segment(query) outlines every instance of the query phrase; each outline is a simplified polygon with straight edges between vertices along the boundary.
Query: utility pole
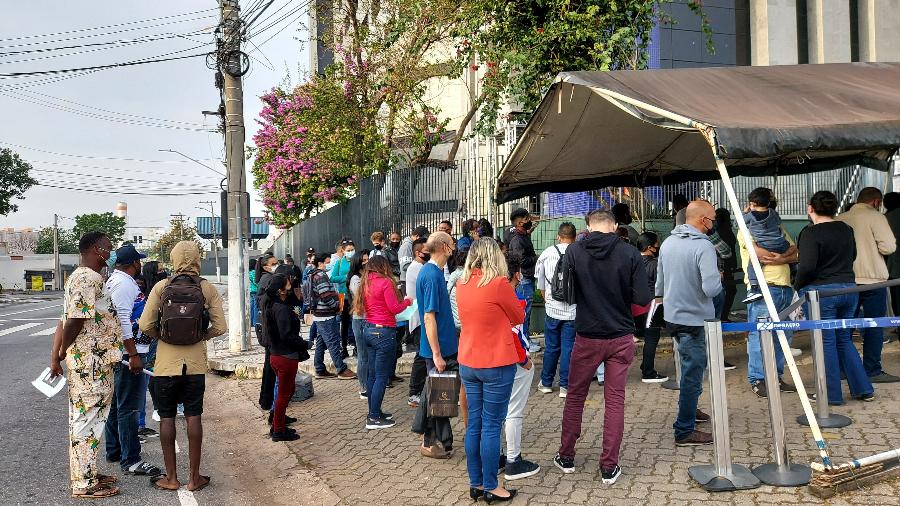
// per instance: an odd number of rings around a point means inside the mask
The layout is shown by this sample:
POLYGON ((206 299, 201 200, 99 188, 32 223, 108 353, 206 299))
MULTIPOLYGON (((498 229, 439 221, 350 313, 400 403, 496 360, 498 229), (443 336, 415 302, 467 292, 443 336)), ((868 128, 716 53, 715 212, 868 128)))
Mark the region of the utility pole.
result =
POLYGON ((229 342, 231 351, 247 351, 250 347, 247 317, 248 313, 247 270, 247 262, 245 252, 244 230, 246 218, 241 215, 246 187, 244 155, 245 131, 243 117, 243 107, 242 76, 245 71, 246 55, 241 52, 241 23, 237 0, 220 0, 222 40, 218 48, 218 64, 222 77, 223 96, 225 108, 225 133, 227 176, 227 206, 229 218, 228 255, 229 342))
POLYGON ((62 287, 61 282, 60 269, 59 246, 58 235, 59 237, 58 220, 58 215, 54 213, 53 249, 54 255, 54 273, 55 287, 58 291, 62 287))
POLYGON ((217 222, 215 218, 214 207, 215 201, 201 201, 200 203, 210 205, 212 238, 212 250, 215 260, 216 276, 217 282, 221 282, 220 267, 217 240, 217 235, 215 232, 215 227, 217 222))

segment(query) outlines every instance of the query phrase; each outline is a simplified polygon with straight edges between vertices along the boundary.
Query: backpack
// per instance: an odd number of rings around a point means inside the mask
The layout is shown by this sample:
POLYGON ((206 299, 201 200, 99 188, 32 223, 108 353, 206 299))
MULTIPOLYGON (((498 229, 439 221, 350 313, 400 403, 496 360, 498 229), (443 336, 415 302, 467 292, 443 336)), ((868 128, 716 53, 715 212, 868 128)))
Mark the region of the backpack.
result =
POLYGON ((554 247, 559 255, 558 259, 552 280, 549 280, 551 285, 551 295, 555 300, 569 304, 574 304, 574 267, 571 263, 567 265, 564 261, 565 257, 565 253, 561 252, 555 244, 554 247))
POLYGON ((198 276, 181 274, 172 278, 162 291, 160 311, 160 340, 168 344, 177 345, 192 345, 204 341, 205 321, 205 299, 201 287, 202 279, 198 276))

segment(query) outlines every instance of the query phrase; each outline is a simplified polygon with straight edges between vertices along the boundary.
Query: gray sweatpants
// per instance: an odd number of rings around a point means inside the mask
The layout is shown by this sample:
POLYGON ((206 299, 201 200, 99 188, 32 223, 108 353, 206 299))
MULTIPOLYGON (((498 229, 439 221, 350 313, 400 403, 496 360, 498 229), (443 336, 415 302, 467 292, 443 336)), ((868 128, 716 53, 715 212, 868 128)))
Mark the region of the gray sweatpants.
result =
POLYGON ((524 410, 528 400, 535 372, 535 368, 533 364, 531 368, 527 370, 517 364, 505 425, 505 434, 507 450, 507 459, 512 459, 519 456, 521 452, 521 444, 524 410))

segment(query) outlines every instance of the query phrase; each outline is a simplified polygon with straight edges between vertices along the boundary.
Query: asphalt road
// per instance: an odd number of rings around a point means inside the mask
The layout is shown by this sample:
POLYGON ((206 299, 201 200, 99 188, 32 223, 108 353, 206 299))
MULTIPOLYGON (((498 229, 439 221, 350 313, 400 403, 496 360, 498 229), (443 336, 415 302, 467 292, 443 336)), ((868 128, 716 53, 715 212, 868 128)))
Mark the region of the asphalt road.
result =
MULTIPOLYGON (((0 504, 85 504, 84 500, 70 498, 67 444, 67 403, 65 390, 49 400, 30 384, 49 363, 50 344, 62 303, 60 297, 56 300, 24 300, 0 305, 0 419, 0 504)), ((194 496, 183 488, 177 494, 160 491, 150 486, 148 478, 122 475, 118 465, 106 463, 102 449, 100 458, 102 472, 119 476, 121 496, 99 502, 120 505, 158 505, 233 504, 238 495, 221 481, 194 496)), ((187 477, 187 441, 183 419, 178 419, 179 476, 184 484, 187 477)), ((143 459, 163 469, 159 441, 156 437, 143 446, 143 459)), ((213 442, 204 446, 204 457, 217 451, 213 442)), ((151 408, 148 394, 148 426, 158 430, 158 424, 150 419, 151 408)), ((201 472, 216 476, 205 466, 201 472)), ((208 426, 206 444, 210 442, 208 426)))

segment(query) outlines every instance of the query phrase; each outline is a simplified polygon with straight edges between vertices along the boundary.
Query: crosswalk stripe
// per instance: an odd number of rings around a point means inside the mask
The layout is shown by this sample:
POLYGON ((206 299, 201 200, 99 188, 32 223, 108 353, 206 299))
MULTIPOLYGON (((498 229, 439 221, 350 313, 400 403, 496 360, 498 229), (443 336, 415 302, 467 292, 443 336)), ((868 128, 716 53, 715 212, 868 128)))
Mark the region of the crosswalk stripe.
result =
POLYGON ((31 328, 43 324, 34 322, 20 325, 2 330, 0 330, 0 336, 4 336, 31 328))
POLYGON ((31 334, 29 335, 32 336, 45 336, 52 335, 55 333, 56 327, 54 326, 55 327, 50 327, 31 334))

